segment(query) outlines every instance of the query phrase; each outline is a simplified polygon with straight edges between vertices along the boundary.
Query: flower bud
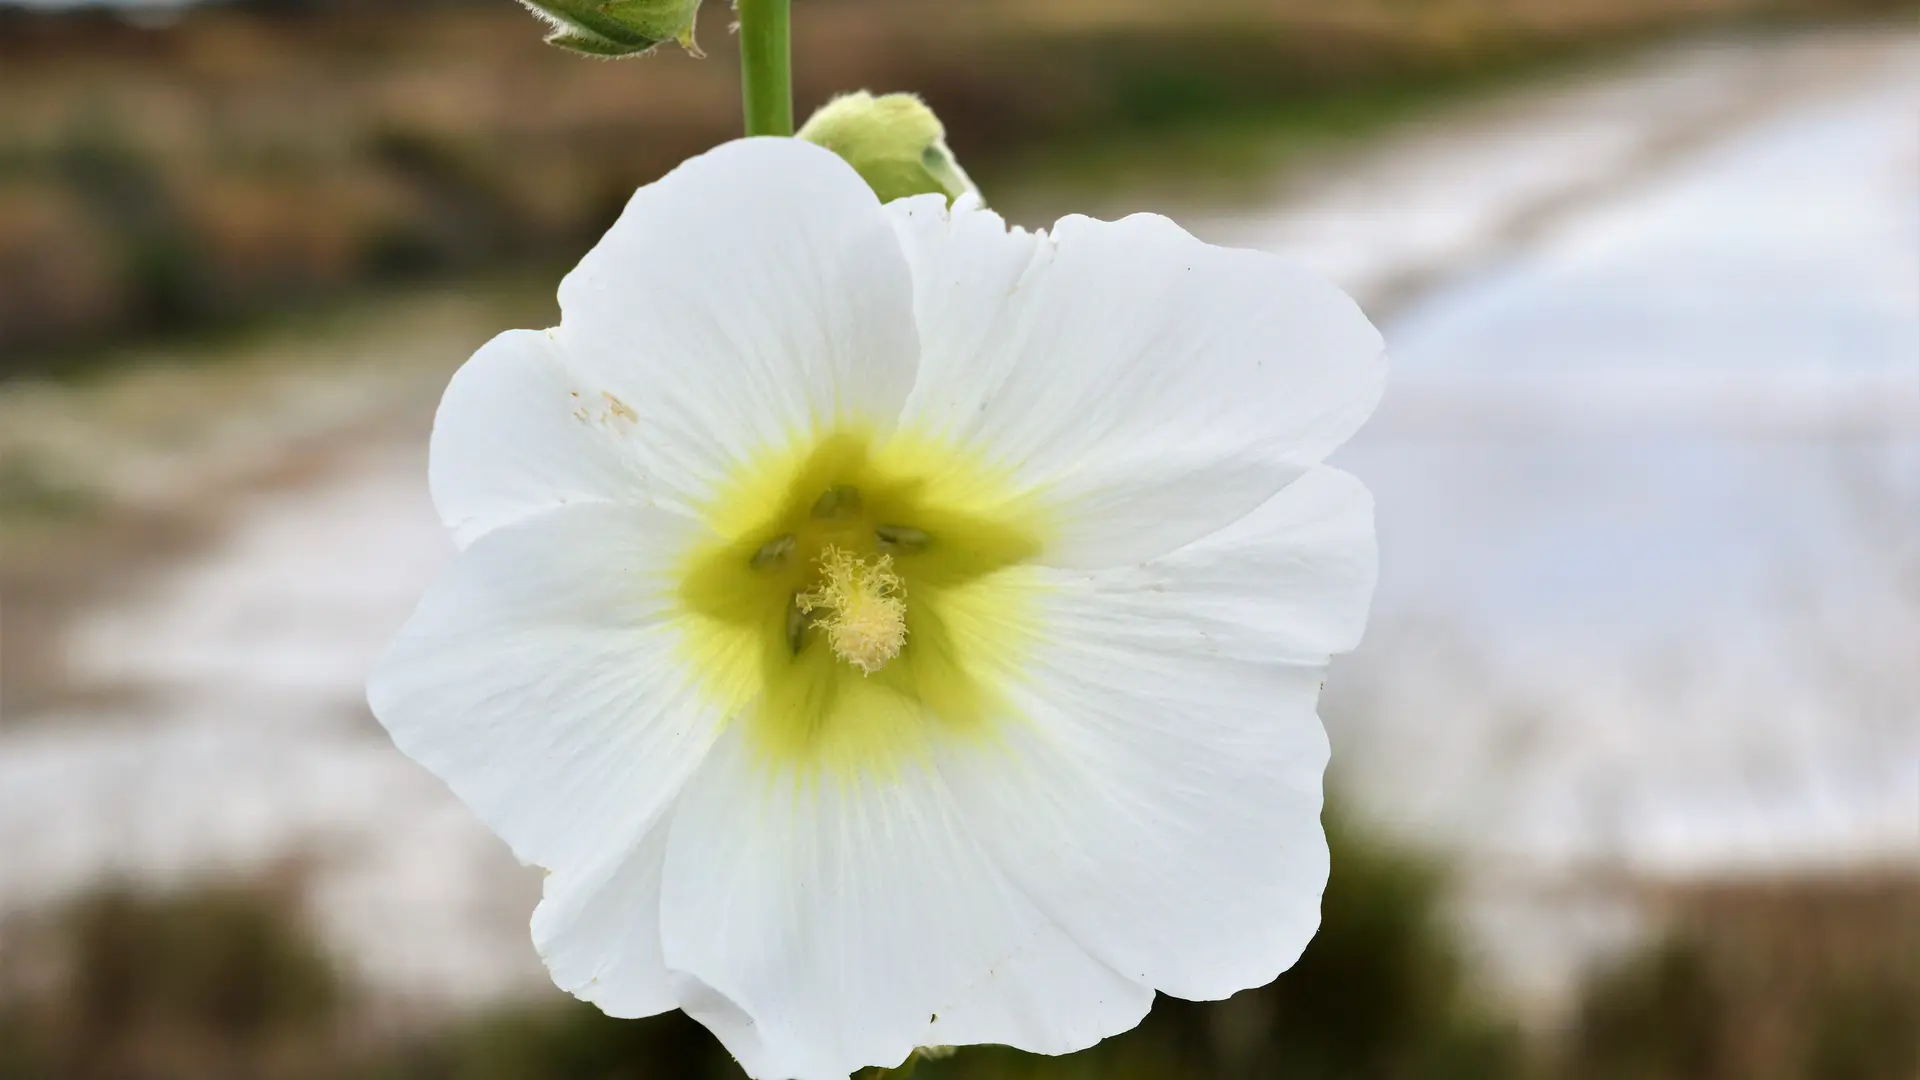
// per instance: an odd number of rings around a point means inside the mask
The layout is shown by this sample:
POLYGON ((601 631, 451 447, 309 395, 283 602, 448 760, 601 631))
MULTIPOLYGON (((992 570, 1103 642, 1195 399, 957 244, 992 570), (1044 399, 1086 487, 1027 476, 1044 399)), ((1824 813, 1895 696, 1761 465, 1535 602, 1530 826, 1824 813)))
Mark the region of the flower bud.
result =
POLYGON ((703 56, 694 39, 695 22, 701 0, 520 0, 523 4, 554 27, 546 42, 587 56, 620 57, 644 53, 671 39, 696 56, 703 56))
POLYGON ((817 110, 796 136, 831 150, 848 162, 885 202, 912 195, 940 193, 950 201, 975 188, 945 143, 945 129, 933 112, 913 94, 897 93, 876 97, 865 91, 840 96, 817 110))

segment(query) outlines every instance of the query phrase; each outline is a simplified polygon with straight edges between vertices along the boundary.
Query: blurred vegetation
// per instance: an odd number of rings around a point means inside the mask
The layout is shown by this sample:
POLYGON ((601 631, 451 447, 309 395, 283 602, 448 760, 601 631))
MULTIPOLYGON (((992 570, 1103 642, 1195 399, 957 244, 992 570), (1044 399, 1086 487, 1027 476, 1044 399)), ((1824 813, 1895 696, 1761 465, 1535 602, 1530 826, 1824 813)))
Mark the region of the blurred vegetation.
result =
MULTIPOLYGON (((535 22, 508 0, 254 0, 197 7, 166 20, 0 8, 0 373, 61 368, 78 348, 132 335, 218 324, 320 295, 485 266, 568 261, 601 232, 634 188, 738 129, 736 74, 727 57, 727 5, 706 5, 707 62, 669 54, 629 63, 591 63, 541 45, 535 22)), ((1149 0, 811 0, 795 23, 801 108, 848 89, 918 90, 940 111, 963 163, 989 191, 1037 163, 1083 162, 1082 175, 1122 176, 1131 166, 1180 158, 1195 172, 1233 168, 1248 133, 1330 134, 1378 123, 1438 94, 1499 74, 1673 29, 1743 21, 1913 10, 1909 0, 1193 0, 1177 5, 1149 0)))
POLYGON ((1596 972, 1586 987, 1568 1042, 1567 1080, 1911 1080, 1920 1074, 1920 881, 1909 872, 1824 879, 1702 884, 1651 898, 1672 927, 1668 938, 1596 972))
POLYGON ((151 897, 114 885, 81 900, 35 936, 59 942, 53 954, 17 947, 1 951, 8 966, 0 1000, 0 1076, 97 1080, 116 1078, 199 1078, 307 1075, 280 1063, 310 1061, 327 1056, 344 991, 333 966, 289 916, 284 899, 264 891, 223 885, 151 897))
MULTIPOLYGON (((1594 973, 1565 1032, 1527 1035, 1470 991, 1445 907, 1446 878, 1436 865, 1335 823, 1330 833, 1335 859, 1320 932, 1297 965, 1270 985, 1215 1004, 1160 999, 1142 1026, 1077 1055, 1053 1059, 985 1046, 917 1064, 915 1080, 1837 1080, 1913 1080, 1920 1003, 1920 878, 1836 879, 1691 887, 1653 898, 1671 925, 1671 935, 1594 973)), ((713 1038, 679 1013, 627 1022, 561 997, 456 1019, 395 1021, 390 1006, 359 999, 309 935, 285 889, 216 885, 151 896, 111 887, 29 927, 0 934, 0 1080, 655 1080, 732 1080, 741 1074, 713 1038)))

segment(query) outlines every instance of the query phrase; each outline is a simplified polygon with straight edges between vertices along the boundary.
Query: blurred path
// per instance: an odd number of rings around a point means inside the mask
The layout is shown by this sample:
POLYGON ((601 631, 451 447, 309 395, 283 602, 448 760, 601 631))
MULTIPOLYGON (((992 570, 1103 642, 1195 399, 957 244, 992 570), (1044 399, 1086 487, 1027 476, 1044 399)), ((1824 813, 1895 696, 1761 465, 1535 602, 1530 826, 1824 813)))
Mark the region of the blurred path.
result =
POLYGON ((1396 378, 1381 416, 1341 459, 1376 488, 1384 543, 1380 645, 1357 658, 1380 685, 1353 729, 1375 724, 1359 760, 1406 818, 1534 868, 1587 864, 1647 871, 1700 872, 1920 857, 1920 462, 1920 52, 1915 41, 1882 41, 1848 50, 1842 79, 1780 105, 1561 214, 1505 255, 1427 290, 1388 320, 1396 378), (1402 677, 1414 662, 1455 670, 1402 677))
MULTIPOLYGON (((1892 593, 1892 570, 1912 562, 1913 513, 1914 472, 1890 472, 1914 443, 1920 245, 1914 214, 1916 54, 1912 37, 1848 35, 1688 47, 1407 133, 1283 189, 1259 212, 1199 216, 1203 236, 1288 251, 1320 265, 1384 312, 1398 375, 1381 420, 1343 459, 1377 490, 1386 555, 1376 631, 1358 656, 1335 670, 1329 712, 1351 779, 1370 806, 1501 867, 1684 871, 1720 861, 1909 853, 1920 800, 1910 664, 1916 601, 1892 593)), ((393 752, 360 703, 361 675, 448 552, 424 497, 423 409, 395 435, 356 437, 310 482, 241 498, 216 545, 71 624, 65 642, 70 679, 137 690, 128 700, 74 700, 0 734, 0 910, 46 902, 111 872, 158 879, 298 857, 311 877, 319 924, 379 987, 427 999, 482 998, 543 985, 524 932, 537 884, 427 776, 393 752)))
MULTIPOLYGON (((364 707, 363 676, 451 551, 425 495, 426 433, 439 392, 454 367, 507 320, 546 320, 547 302, 473 287, 422 296, 249 348, 247 355, 187 363, 162 353, 101 390, 65 397, 59 388, 27 388, 6 402, 4 448, 58 485, 119 508, 98 527, 116 535, 72 558, 55 551, 43 576, 106 578, 67 584, 86 608, 40 615, 61 630, 59 663, 26 674, 42 685, 7 695, 15 704, 0 735, 0 915, 33 908, 111 876, 156 883, 265 872, 303 884, 321 935, 376 987, 424 1006, 483 1001, 549 986, 525 939, 539 875, 523 868, 430 776, 397 753, 364 707), (147 565, 172 553, 176 564, 156 574, 147 565)), ((8 650, 23 649, 18 617, 10 610, 8 650)))

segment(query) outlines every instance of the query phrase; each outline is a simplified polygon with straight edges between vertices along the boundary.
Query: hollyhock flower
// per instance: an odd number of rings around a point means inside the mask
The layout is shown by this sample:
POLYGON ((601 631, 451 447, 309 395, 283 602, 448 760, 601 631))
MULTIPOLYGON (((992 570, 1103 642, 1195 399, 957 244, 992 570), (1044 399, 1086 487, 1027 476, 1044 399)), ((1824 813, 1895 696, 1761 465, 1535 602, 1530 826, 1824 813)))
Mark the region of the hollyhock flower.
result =
POLYGON ((988 1042, 1064 1054, 1136 1025, 1157 991, 1208 1000, 1266 983, 1295 960, 1314 931, 1329 860, 1318 817, 1328 746, 1315 710, 1327 659, 1358 641, 1376 572, 1369 496, 1357 481, 1320 463, 1371 412, 1384 377, 1379 336, 1346 295, 1282 259, 1202 244, 1162 217, 1065 218, 1046 234, 1010 229, 973 199, 920 196, 882 205, 849 165, 799 139, 751 139, 720 146, 638 192, 607 236, 561 284, 558 328, 501 334, 451 380, 431 438, 431 494, 462 549, 372 675, 369 701, 400 747, 436 773, 527 862, 549 870, 532 937, 558 985, 620 1017, 683 1009, 712 1029, 753 1077, 818 1079, 900 1062, 918 1046, 988 1042))

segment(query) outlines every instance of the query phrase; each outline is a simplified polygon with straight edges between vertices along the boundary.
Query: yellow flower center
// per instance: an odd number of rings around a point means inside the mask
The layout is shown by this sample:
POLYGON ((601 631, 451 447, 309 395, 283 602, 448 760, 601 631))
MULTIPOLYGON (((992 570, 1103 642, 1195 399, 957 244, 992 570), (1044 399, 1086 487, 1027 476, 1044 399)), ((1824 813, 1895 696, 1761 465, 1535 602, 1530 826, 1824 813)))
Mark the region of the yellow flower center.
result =
POLYGON ((938 440, 893 435, 882 443, 860 432, 840 431, 766 453, 722 486, 719 496, 702 510, 714 538, 686 555, 677 594, 685 649, 699 689, 749 730, 755 748, 771 763, 848 774, 886 770, 944 737, 986 737, 1007 711, 1003 691, 1032 635, 1034 575, 1027 569, 1047 527, 1043 509, 999 472, 938 440))

